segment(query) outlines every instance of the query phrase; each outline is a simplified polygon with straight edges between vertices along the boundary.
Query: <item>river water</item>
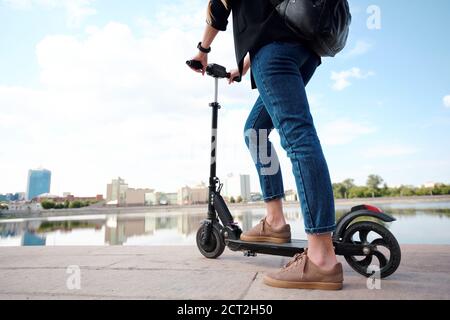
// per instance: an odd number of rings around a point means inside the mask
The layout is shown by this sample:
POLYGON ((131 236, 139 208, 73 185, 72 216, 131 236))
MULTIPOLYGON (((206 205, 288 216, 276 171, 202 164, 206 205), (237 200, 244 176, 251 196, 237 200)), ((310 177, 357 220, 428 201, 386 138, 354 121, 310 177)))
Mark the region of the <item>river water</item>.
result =
MULTIPOLYGON (((128 246, 133 245, 144 246, 167 245, 195 245, 195 238, 196 232, 201 222, 205 217, 205 211, 200 210, 196 213, 189 209, 189 212, 149 213, 111 215, 107 214, 31 219, 0 220, 0 246, 98 246, 119 245, 128 246)), ((379 205, 385 212, 394 216, 398 221, 386 225, 396 237, 400 244, 443 244, 450 245, 450 202, 421 202, 417 203, 398 203, 379 205)), ((264 216, 265 211, 261 208, 241 209, 232 213, 244 231, 248 229, 259 222, 264 216)), ((285 209, 286 218, 291 225, 294 238, 305 238, 301 213, 299 207, 290 206, 285 209)), ((337 207, 337 218, 348 212, 349 207, 337 207)))

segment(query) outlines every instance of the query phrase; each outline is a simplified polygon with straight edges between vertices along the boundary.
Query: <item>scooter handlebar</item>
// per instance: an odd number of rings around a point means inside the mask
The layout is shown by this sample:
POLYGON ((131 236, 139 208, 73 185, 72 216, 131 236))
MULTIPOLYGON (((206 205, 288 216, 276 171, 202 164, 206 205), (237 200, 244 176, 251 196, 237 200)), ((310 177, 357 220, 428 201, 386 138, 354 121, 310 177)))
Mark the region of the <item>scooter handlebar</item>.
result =
MULTIPOLYGON (((236 77, 232 80, 235 82, 240 83, 242 81, 242 77, 240 76, 236 77)), ((227 78, 230 79, 231 75, 230 73, 227 73, 227 78)))
POLYGON ((194 60, 190 60, 185 63, 191 68, 195 70, 201 70, 203 67, 202 63, 200 61, 194 60))
MULTIPOLYGON (((206 69, 206 73, 210 76, 211 76, 215 78, 225 78, 229 79, 231 75, 230 73, 226 71, 226 68, 217 64, 209 64, 206 69)), ((190 60, 185 63, 189 66, 189 67, 195 70, 199 70, 203 69, 203 66, 201 62, 196 60, 190 60)), ((239 76, 234 78, 233 81, 237 82, 241 82, 243 77, 239 76)))

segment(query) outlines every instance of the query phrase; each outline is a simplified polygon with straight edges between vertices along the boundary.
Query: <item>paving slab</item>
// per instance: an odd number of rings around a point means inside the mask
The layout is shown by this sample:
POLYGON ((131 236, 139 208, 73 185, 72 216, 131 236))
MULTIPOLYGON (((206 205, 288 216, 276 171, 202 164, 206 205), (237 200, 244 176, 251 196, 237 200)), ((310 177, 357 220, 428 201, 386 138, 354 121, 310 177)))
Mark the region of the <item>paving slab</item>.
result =
POLYGON ((414 245, 404 245, 402 249, 403 258, 401 266, 393 276, 381 281, 381 290, 368 290, 367 279, 357 274, 340 258, 344 265, 345 279, 344 290, 335 292, 321 291, 277 289, 265 286, 262 281, 264 274, 279 268, 287 262, 287 258, 263 255, 252 258, 245 257, 241 254, 227 250, 219 259, 214 260, 204 259, 195 246, 168 246, 128 247, 124 246, 98 247, 36 247, 0 248, 0 299, 157 299, 214 299, 249 300, 270 299, 282 300, 361 299, 450 299, 450 246, 414 245), (69 274, 67 268, 74 265, 80 267, 80 289, 69 289, 67 283, 72 274, 69 274))

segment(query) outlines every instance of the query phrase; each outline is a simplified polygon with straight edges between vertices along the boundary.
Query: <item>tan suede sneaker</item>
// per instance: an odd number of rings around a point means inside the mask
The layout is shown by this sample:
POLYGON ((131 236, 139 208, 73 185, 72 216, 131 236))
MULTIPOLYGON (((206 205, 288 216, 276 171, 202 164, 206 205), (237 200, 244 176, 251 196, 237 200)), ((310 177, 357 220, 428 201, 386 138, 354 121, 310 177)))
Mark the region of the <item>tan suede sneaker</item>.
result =
POLYGON ((281 271, 269 274, 264 277, 264 283, 269 286, 281 288, 302 289, 335 290, 341 290, 343 287, 343 271, 341 263, 336 264, 334 268, 330 271, 322 270, 314 264, 308 259, 307 252, 296 255, 293 260, 288 263, 281 271))
POLYGON ((281 244, 282 243, 289 243, 291 240, 291 234, 290 225, 287 224, 282 227, 278 229, 272 228, 267 222, 265 217, 260 223, 250 230, 242 234, 240 238, 242 241, 253 242, 268 242, 281 244))

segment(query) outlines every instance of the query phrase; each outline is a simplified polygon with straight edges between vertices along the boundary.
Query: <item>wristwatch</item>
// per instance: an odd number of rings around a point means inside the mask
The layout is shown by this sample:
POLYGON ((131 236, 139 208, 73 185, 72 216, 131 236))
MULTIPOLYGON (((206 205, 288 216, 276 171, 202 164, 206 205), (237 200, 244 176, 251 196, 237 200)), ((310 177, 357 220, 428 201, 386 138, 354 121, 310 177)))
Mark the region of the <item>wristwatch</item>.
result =
POLYGON ((198 47, 197 45, 198 50, 202 52, 202 53, 206 53, 207 54, 211 52, 211 47, 207 48, 203 48, 202 46, 202 42, 199 42, 198 47))

